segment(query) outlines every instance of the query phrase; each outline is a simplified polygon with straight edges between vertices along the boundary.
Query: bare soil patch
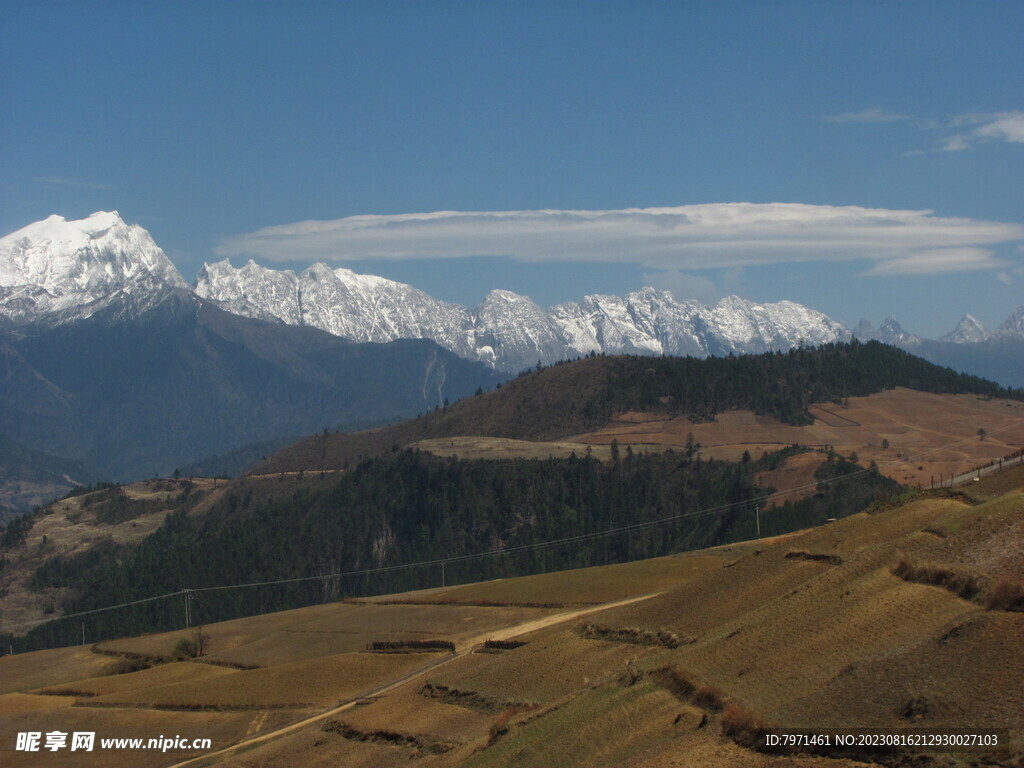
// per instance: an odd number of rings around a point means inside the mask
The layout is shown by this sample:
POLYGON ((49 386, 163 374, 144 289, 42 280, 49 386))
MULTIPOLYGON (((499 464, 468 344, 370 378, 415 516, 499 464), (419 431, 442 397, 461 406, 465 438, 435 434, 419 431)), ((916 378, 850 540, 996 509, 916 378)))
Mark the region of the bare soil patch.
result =
POLYGON ((862 465, 876 460, 882 472, 901 483, 928 486, 933 479, 958 474, 1024 447, 1024 403, 965 395, 933 394, 898 388, 866 397, 849 398, 845 404, 823 403, 810 406, 816 423, 806 426, 787 425, 774 418, 745 411, 730 411, 719 414, 714 422, 695 424, 685 418, 663 419, 651 414, 627 413, 602 429, 572 438, 577 442, 606 446, 614 438, 623 446, 627 444, 679 449, 685 446, 690 433, 701 446, 702 456, 736 461, 746 449, 755 457, 763 450, 776 450, 795 443, 816 447, 832 446, 845 455, 855 451, 862 465), (984 440, 979 438, 978 429, 987 431, 984 440))

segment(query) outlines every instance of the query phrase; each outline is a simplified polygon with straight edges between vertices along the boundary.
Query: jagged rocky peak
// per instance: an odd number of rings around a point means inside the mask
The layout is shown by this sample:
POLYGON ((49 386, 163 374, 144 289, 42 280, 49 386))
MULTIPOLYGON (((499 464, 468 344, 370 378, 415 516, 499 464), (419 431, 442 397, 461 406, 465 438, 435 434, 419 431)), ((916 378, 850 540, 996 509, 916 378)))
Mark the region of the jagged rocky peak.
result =
POLYGON ((888 316, 880 327, 876 336, 876 339, 884 343, 902 347, 916 345, 923 341, 921 337, 910 333, 903 328, 894 317, 888 316))
POLYGON ((567 347, 565 338, 551 316, 531 299, 507 290, 497 289, 491 291, 473 311, 470 316, 478 359, 488 362, 491 355, 500 368, 511 371, 522 370, 535 364, 539 361, 546 363, 567 357, 567 347))
POLYGON ((1017 307, 997 329, 997 334, 1001 337, 1020 339, 1024 339, 1024 304, 1017 307))
POLYGON ((0 239, 0 313, 17 322, 29 323, 47 318, 63 321, 96 311, 117 294, 129 297, 136 306, 144 306, 149 299, 170 289, 188 289, 188 284, 145 229, 123 221, 117 212, 96 212, 85 219, 69 221, 57 214, 29 225, 0 239))
POLYGON ((291 270, 273 270, 257 264, 251 259, 242 267, 236 268, 227 259, 214 263, 207 263, 199 270, 194 290, 202 298, 216 301, 227 311, 243 316, 269 320, 276 319, 289 324, 301 324, 301 318, 297 277, 291 270))
POLYGON ((847 340, 850 332, 821 313, 790 302, 757 304, 732 296, 711 308, 694 301, 677 301, 669 292, 647 287, 624 296, 592 295, 545 310, 528 297, 508 290, 493 290, 472 310, 438 300, 409 285, 318 263, 297 276, 251 265, 236 270, 223 261, 201 272, 196 290, 201 296, 220 302, 227 310, 255 317, 274 317, 285 322, 311 325, 357 341, 388 341, 399 338, 429 338, 457 354, 510 372, 594 352, 645 354, 706 355, 765 351, 847 340))
POLYGON ((863 317, 853 329, 852 334, 854 337, 862 341, 872 340, 877 338, 877 331, 871 321, 863 317))
POLYGON ((982 342, 989 338, 991 334, 987 330, 981 322, 969 314, 964 314, 954 330, 938 339, 943 342, 963 344, 964 343, 975 343, 982 342))
POLYGON ((467 309, 437 300, 412 286, 377 276, 360 274, 343 267, 333 268, 323 262, 314 264, 299 274, 262 267, 251 261, 242 268, 234 268, 227 260, 204 266, 197 279, 196 291, 201 297, 218 302, 225 310, 251 317, 274 318, 290 324, 308 325, 360 342, 386 342, 401 338, 428 338, 464 357, 479 360, 472 338, 472 326, 467 309))
POLYGON ((786 350, 795 346, 814 345, 850 340, 850 333, 842 324, 834 321, 821 313, 790 301, 761 304, 748 301, 736 296, 723 298, 715 307, 699 311, 699 316, 705 323, 717 347, 709 347, 708 351, 713 354, 732 352, 760 352, 770 349, 786 350))

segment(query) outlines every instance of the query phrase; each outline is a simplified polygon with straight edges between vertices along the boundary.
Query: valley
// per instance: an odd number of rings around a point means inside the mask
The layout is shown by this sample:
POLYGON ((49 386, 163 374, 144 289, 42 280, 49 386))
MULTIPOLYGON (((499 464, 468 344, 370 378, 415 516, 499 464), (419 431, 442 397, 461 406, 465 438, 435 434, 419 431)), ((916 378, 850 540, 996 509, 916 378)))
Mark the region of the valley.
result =
POLYGON ((141 2, 6 2, 2 9, 0 185, 0 768, 1024 768, 1024 102, 1024 2, 739 2, 141 2))

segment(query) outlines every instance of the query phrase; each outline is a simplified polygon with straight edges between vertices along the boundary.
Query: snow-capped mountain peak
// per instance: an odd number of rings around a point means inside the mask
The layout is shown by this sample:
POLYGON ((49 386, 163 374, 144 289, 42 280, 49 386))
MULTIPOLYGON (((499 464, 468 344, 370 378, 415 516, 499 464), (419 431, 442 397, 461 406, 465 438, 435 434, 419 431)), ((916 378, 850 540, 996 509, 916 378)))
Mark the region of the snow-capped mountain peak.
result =
POLYGON ((116 294, 131 296, 137 304, 145 304, 150 296, 173 288, 188 289, 188 284, 145 229, 125 223, 116 211, 95 213, 85 219, 69 221, 57 214, 29 225, 0 239, 0 313, 19 322, 61 322, 90 314, 105 305, 116 294))
POLYGON ((923 340, 922 338, 905 330, 894 317, 888 316, 879 328, 876 338, 884 343, 902 347, 919 345, 923 340))
POLYGON ((975 343, 984 341, 989 338, 991 334, 985 329, 984 325, 970 314, 964 314, 954 330, 940 338, 940 341, 952 343, 975 343))
POLYGON ((1024 304, 1017 307, 997 329, 997 334, 1001 337, 1024 339, 1024 304))

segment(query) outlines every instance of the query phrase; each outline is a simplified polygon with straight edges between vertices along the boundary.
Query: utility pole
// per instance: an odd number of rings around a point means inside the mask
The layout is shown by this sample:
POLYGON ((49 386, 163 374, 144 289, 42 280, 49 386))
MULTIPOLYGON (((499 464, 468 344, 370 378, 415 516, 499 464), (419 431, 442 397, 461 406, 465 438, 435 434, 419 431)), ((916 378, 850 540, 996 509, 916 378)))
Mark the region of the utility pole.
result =
POLYGON ((185 628, 191 628, 191 593, 189 589, 183 590, 185 599, 185 628))
POLYGON ((757 529, 757 538, 760 539, 761 537, 759 518, 759 505, 755 504, 755 513, 757 529))
POLYGON ((445 569, 446 561, 441 559, 441 579, 442 583, 441 586, 445 588, 445 569))

